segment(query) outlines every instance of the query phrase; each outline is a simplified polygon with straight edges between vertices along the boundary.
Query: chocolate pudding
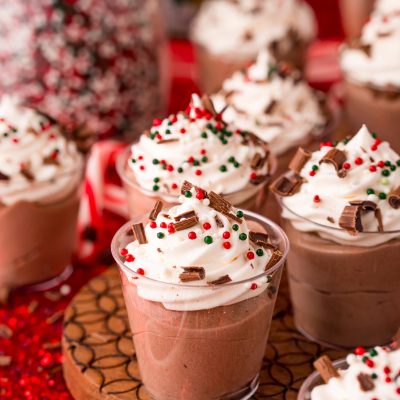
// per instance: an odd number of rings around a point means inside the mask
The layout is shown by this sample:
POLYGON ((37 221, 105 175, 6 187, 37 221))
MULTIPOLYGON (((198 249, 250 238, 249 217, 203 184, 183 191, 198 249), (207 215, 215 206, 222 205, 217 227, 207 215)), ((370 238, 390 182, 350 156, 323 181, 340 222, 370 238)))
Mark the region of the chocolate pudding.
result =
POLYGON ((305 334, 316 341, 333 346, 353 347, 359 344, 370 346, 374 344, 387 344, 400 325, 400 272, 397 261, 400 255, 400 156, 390 148, 389 143, 383 141, 364 126, 352 139, 346 139, 333 147, 327 144, 323 145, 320 150, 313 153, 300 149, 290 164, 290 172, 277 179, 272 186, 282 205, 283 225, 291 242, 292 249, 288 263, 288 274, 296 326, 305 334))
POLYGON ((150 222, 144 226, 145 217, 139 217, 124 226, 115 236, 112 246, 113 254, 120 267, 124 295, 138 360, 140 372, 147 391, 155 399, 166 400, 243 399, 255 392, 258 385, 258 378, 267 341, 282 269, 288 250, 288 245, 283 232, 274 224, 255 214, 248 214, 235 209, 220 196, 185 183, 183 190, 182 204, 161 212, 162 205, 158 202, 149 216, 150 222), (133 222, 133 238, 127 234, 133 222), (196 195, 200 192, 204 196, 201 200, 196 195), (250 226, 258 231, 249 231, 250 226))
POLYGON ((268 48, 273 52, 277 60, 287 62, 302 70, 304 66, 306 53, 309 43, 316 37, 316 24, 312 10, 304 1, 290 0, 270 0, 262 2, 253 0, 242 0, 233 2, 228 0, 205 1, 192 24, 191 38, 195 46, 199 85, 204 92, 210 94, 220 89, 223 81, 236 71, 244 67, 255 58, 259 51, 268 48))
POLYGON ((339 4, 340 8, 342 23, 347 39, 353 39, 358 38, 361 34, 363 26, 367 22, 370 15, 372 11, 374 6, 375 0, 340 0, 339 4))
POLYGON ((0 239, 2 246, 0 257, 0 288, 7 291, 15 287, 42 282, 60 275, 69 264, 76 239, 76 228, 79 204, 80 190, 83 173, 84 161, 75 144, 62 135, 60 128, 46 117, 36 111, 19 105, 14 99, 6 97, 0 101, 0 239))
POLYGON ((270 153, 268 144, 250 132, 243 132, 237 129, 234 124, 224 122, 222 113, 217 113, 212 102, 205 95, 201 100, 197 95, 193 95, 192 100, 186 111, 168 117, 163 120, 155 119, 150 130, 143 133, 139 140, 119 156, 117 163, 117 169, 126 190, 130 215, 133 216, 151 211, 154 200, 161 200, 168 205, 177 204, 180 194, 180 186, 186 178, 195 184, 222 194, 234 205, 260 213, 265 205, 269 181, 276 168, 276 160, 270 153))

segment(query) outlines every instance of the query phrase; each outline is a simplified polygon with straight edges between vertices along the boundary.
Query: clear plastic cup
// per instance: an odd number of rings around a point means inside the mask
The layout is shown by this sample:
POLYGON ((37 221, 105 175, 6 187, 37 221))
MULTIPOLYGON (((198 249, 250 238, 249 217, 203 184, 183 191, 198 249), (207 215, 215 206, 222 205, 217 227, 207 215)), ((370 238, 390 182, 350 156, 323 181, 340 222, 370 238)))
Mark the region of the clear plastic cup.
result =
MULTIPOLYGON (((26 285, 36 285, 38 289, 46 289, 60 282, 59 276, 66 278, 72 270, 71 263, 71 257, 76 245, 76 231, 83 174, 82 165, 59 175, 56 179, 70 179, 74 182, 69 192, 64 195, 37 201, 19 200, 9 205, 0 204, 0 240, 1 244, 0 259, 0 287, 7 290, 26 285)), ((32 190, 51 185, 52 181, 44 181, 31 184, 32 190)), ((18 196, 17 192, 8 194, 10 196, 18 196)))
MULTIPOLYGON (((311 393, 314 388, 325 383, 319 373, 316 371, 306 379, 301 387, 298 395, 297 400, 311 400, 311 393)), ((344 370, 348 368, 348 365, 345 359, 338 360, 333 363, 334 367, 339 370, 344 370)))
POLYGON ((297 214, 280 203, 286 212, 293 214, 297 220, 303 220, 315 226, 315 232, 305 232, 295 228, 291 220, 282 218, 282 226, 291 242, 291 252, 288 258, 288 266, 287 270, 295 324, 299 331, 312 340, 327 346, 345 348, 353 348, 360 345, 366 347, 388 344, 397 331, 400 323, 400 270, 397 266, 400 255, 400 231, 374 232, 357 233, 359 236, 384 235, 388 241, 377 246, 362 247, 355 244, 343 244, 321 237, 316 232, 323 228, 326 235, 335 231, 340 231, 344 238, 349 234, 342 229, 318 224, 297 214))
MULTIPOLYGON (((134 174, 130 170, 127 163, 131 153, 131 148, 129 146, 118 155, 116 162, 116 167, 118 174, 122 181, 127 197, 128 210, 131 217, 151 212, 155 201, 159 200, 163 201, 165 207, 168 208, 178 203, 178 197, 166 194, 159 194, 141 187, 136 180, 134 174)), ((264 215, 267 211, 267 200, 269 192, 269 188, 270 178, 266 178, 264 182, 255 186, 252 186, 251 190, 247 187, 244 189, 231 193, 223 194, 224 198, 236 207, 250 210, 264 215)), ((274 175, 277 167, 277 162, 276 158, 270 155, 269 161, 270 163, 270 176, 274 175)))
MULTIPOLYGON (((155 400, 186 400, 227 399, 231 400, 248 399, 256 391, 259 381, 259 373, 264 355, 283 267, 289 250, 289 244, 285 234, 276 224, 254 213, 245 211, 245 217, 249 224, 268 232, 272 243, 280 248, 284 257, 274 266, 263 274, 246 281, 234 282, 218 286, 175 284, 160 282, 138 274, 126 266, 120 252, 132 239, 130 232, 131 224, 145 221, 147 216, 138 217, 123 226, 116 234, 112 242, 112 253, 120 268, 124 296, 126 304, 141 376, 147 391, 155 400), (161 303, 145 300, 137 292, 144 289, 149 290, 164 291, 166 295, 176 294, 189 298, 193 296, 221 296, 232 291, 250 288, 251 282, 270 276, 270 283, 267 289, 249 299, 232 304, 206 309, 190 311, 173 311, 168 309, 161 303)), ((188 306, 183 308, 189 308, 192 304, 188 300, 188 306)))

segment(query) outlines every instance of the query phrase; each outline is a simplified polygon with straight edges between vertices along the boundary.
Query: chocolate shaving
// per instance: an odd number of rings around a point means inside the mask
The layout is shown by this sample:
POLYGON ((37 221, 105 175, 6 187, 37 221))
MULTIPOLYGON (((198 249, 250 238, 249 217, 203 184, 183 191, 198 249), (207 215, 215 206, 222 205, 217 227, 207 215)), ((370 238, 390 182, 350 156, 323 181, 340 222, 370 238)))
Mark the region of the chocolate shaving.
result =
POLYGON ((337 172, 338 177, 343 178, 347 175, 347 171, 343 169, 343 164, 346 162, 347 158, 344 152, 340 150, 336 149, 331 149, 322 159, 319 163, 321 164, 324 163, 328 163, 332 164, 337 172))
POLYGON ((258 232, 250 231, 249 234, 249 240, 255 244, 260 246, 263 247, 267 247, 269 242, 269 238, 268 234, 262 232, 258 232))
POLYGON ((354 206, 358 206, 361 207, 361 210, 366 211, 375 211, 377 208, 377 204, 371 201, 357 200, 355 200, 350 202, 350 205, 354 206))
POLYGON ((375 387, 375 385, 370 375, 364 373, 360 373, 357 377, 358 381, 359 381, 360 387, 362 391, 367 392, 372 391, 375 387))
POLYGON ((5 180, 9 180, 10 178, 9 176, 1 172, 0 173, 0 181, 5 180))
POLYGON ((222 211, 222 214, 228 218, 236 222, 241 224, 243 221, 242 219, 231 213, 222 211))
POLYGON ((266 180, 266 179, 270 177, 269 173, 264 175, 257 175, 255 178, 251 178, 250 181, 251 184, 256 185, 260 184, 266 180))
POLYGON ((328 216, 327 219, 330 223, 334 224, 335 223, 335 219, 332 217, 328 216))
POLYGON ((180 231, 191 228, 191 227, 195 226, 198 222, 199 221, 197 216, 194 216, 180 221, 174 224, 175 228, 176 231, 180 231))
POLYGON ((51 155, 43 158, 43 163, 47 165, 60 165, 59 161, 56 157, 52 157, 51 155))
POLYGON ((176 220, 174 221, 181 221, 182 219, 186 219, 194 217, 198 217, 197 216, 194 210, 190 211, 189 211, 176 216, 174 219, 176 220))
POLYGON ((265 114, 271 114, 274 110, 277 104, 276 100, 272 100, 269 104, 264 111, 265 114))
POLYGON ((253 158, 250 165, 253 170, 256 170, 261 168, 264 166, 266 159, 265 157, 264 159, 260 153, 256 153, 253 158))
POLYGON ((204 109, 212 114, 213 117, 216 117, 218 114, 215 109, 214 105, 212 101, 208 95, 203 95, 201 99, 204 109))
POLYGON ((34 311, 35 312, 39 305, 39 302, 35 300, 34 300, 30 302, 28 306, 28 311, 31 315, 34 311))
POLYGON ((400 186, 393 191, 389 194, 388 201, 390 206, 395 209, 399 209, 400 207, 400 186))
POLYGON ((179 138, 169 138, 167 139, 162 139, 156 142, 158 144, 165 144, 174 142, 178 142, 179 140, 179 138))
POLYGON ((208 195, 210 202, 209 206, 219 212, 224 213, 229 213, 232 207, 231 203, 230 203, 221 196, 211 191, 208 195))
POLYGON ((291 176, 283 175, 273 182, 270 187, 271 191, 279 195, 284 197, 293 195, 299 191, 302 183, 303 183, 303 179, 298 175, 291 176))
POLYGON ((217 215, 214 217, 217 227, 221 228, 225 226, 224 225, 220 218, 217 215))
POLYGON ((363 229, 361 219, 361 209, 359 206, 351 205, 349 206, 345 206, 339 219, 339 226, 344 229, 351 233, 362 232, 363 229))
POLYGON ((12 360, 12 356, 0 355, 0 367, 6 367, 10 365, 11 365, 12 360))
POLYGON ((220 285, 228 283, 232 281, 232 280, 229 275, 225 275, 213 281, 209 282, 209 284, 214 285, 220 285))
POLYGON ((290 162, 288 168, 297 174, 301 174, 300 173, 306 163, 308 162, 311 157, 311 153, 307 151, 301 147, 299 147, 296 153, 290 162))
POLYGON ((278 263, 282 258, 283 257, 283 253, 277 248, 275 248, 272 253, 271 257, 267 264, 265 268, 265 271, 267 271, 278 263))
POLYGON ((189 282, 194 281, 201 280, 205 278, 205 271, 203 267, 198 267, 193 266, 189 267, 180 267, 185 271, 179 275, 180 280, 183 282, 189 282))
POLYGON ((246 30, 248 31, 245 31, 243 35, 243 39, 244 41, 248 41, 252 40, 254 36, 253 32, 249 31, 251 30, 246 30))
POLYGON ((133 224, 132 226, 132 230, 134 238, 140 243, 138 244, 146 244, 147 242, 147 240, 143 224, 141 223, 137 224, 133 224))
POLYGON ((157 201, 154 207, 149 216, 149 219, 153 221, 155 221, 161 211, 163 207, 163 205, 162 201, 157 201))
POLYGON ((315 369, 319 372, 322 378, 325 383, 328 383, 330 379, 335 377, 339 377, 339 373, 333 365, 331 361, 328 356, 324 355, 315 361, 314 364, 315 369))
POLYGON ((53 324, 60 320, 63 316, 64 314, 64 310, 59 310, 46 319, 46 323, 49 324, 53 324))
POLYGON ((31 171, 30 171, 26 168, 22 168, 20 172, 28 181, 34 181, 35 178, 31 171))
POLYGON ((0 338, 6 339, 10 339, 13 335, 13 331, 12 330, 9 326, 4 324, 0 324, 0 338))

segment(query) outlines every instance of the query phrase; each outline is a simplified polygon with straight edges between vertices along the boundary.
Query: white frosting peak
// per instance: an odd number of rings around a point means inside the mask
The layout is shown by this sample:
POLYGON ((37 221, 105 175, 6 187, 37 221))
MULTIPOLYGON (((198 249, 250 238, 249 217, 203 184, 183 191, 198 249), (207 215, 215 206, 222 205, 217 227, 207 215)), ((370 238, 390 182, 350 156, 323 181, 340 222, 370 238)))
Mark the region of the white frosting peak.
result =
POLYGON ((400 236, 400 209, 394 209, 389 205, 388 197, 391 192, 400 186, 400 156, 390 146, 388 142, 383 142, 375 138, 364 125, 357 134, 349 141, 345 140, 337 144, 336 149, 343 151, 347 159, 345 167, 347 174, 344 178, 339 177, 332 163, 324 163, 320 164, 320 160, 332 149, 332 144, 322 146, 320 150, 313 153, 310 160, 306 163, 301 172, 304 181, 299 191, 294 195, 282 198, 283 206, 283 217, 289 219, 299 231, 316 232, 321 236, 340 243, 353 244, 357 246, 371 246, 383 243, 400 236), (373 212, 365 213, 362 218, 364 233, 352 235, 339 227, 339 220, 343 210, 351 202, 349 201, 366 200, 376 203, 381 212, 384 232, 378 234, 378 223, 373 212))
POLYGON ((375 4, 374 13, 376 14, 385 15, 393 13, 400 10, 400 1, 398 0, 377 0, 375 4))
POLYGON ((311 400, 370 400, 374 399, 385 400, 397 400, 400 394, 399 390, 400 386, 400 350, 390 351, 380 347, 376 347, 367 352, 363 353, 364 349, 360 351, 361 355, 350 354, 347 358, 348 369, 339 371, 339 377, 330 379, 328 383, 318 386, 311 391, 311 400), (360 383, 359 374, 364 374, 370 379, 374 386, 372 390, 363 390, 360 383))
POLYGON ((141 188, 168 199, 179 196, 180 187, 184 180, 189 180, 194 184, 202 187, 207 190, 211 189, 218 193, 229 194, 241 191, 244 196, 239 202, 251 197, 257 190, 257 186, 250 182, 252 174, 263 176, 270 172, 268 160, 260 167, 256 169, 252 168, 252 161, 257 153, 266 158, 267 152, 265 143, 248 140, 249 135, 236 129, 231 123, 225 126, 221 119, 221 115, 214 115, 206 109, 202 101, 197 95, 193 95, 191 104, 184 113, 179 113, 162 120, 155 120, 152 128, 141 136, 138 142, 132 146, 132 157, 128 163, 128 168, 134 175, 141 188))
POLYGON ((53 201, 63 197, 71 192, 75 188, 82 176, 83 158, 77 151, 75 143, 68 141, 57 126, 46 117, 34 110, 20 105, 15 98, 5 96, 0 102, 0 202, 8 206, 20 200, 33 201, 53 201))
POLYGON ((374 13, 369 21, 363 29, 360 41, 360 47, 345 47, 341 56, 341 64, 344 71, 349 79, 361 83, 374 85, 382 88, 393 86, 399 89, 400 83, 400 5, 396 12, 383 13, 379 12, 374 13))
POLYGON ((205 47, 213 53, 226 55, 239 54, 243 57, 254 57, 258 51, 266 47, 274 41, 286 40, 290 32, 295 32, 303 42, 310 42, 316 35, 316 24, 312 10, 304 1, 294 0, 241 0, 237 1, 227 0, 213 0, 204 2, 192 26, 192 37, 195 42, 205 47))
POLYGON ((213 97, 217 110, 223 109, 226 105, 230 105, 224 113, 224 119, 228 122, 233 122, 241 129, 253 132, 259 137, 270 144, 272 151, 276 154, 280 154, 306 140, 308 136, 320 133, 326 123, 326 118, 323 114, 317 96, 304 80, 299 79, 299 71, 289 71, 285 64, 278 64, 269 51, 265 50, 260 52, 255 62, 246 71, 239 71, 235 73, 223 83, 223 89, 213 97))
MULTIPOLYGON (((132 283, 136 285, 140 296, 148 300, 160 302, 169 310, 198 310, 236 303, 260 294, 268 285, 268 278, 264 273, 273 251, 256 245, 249 240, 249 226, 242 216, 240 223, 209 207, 209 199, 197 199, 195 189, 191 189, 192 198, 181 196, 181 204, 159 214, 154 222, 150 222, 144 227, 147 244, 140 244, 136 241, 128 244, 123 252, 126 258, 125 266, 155 281, 133 277, 132 283), (180 276, 184 271, 183 267, 204 267, 205 279, 182 283, 180 276), (185 213, 194 211, 199 221, 192 227, 181 230, 175 230, 176 222, 175 218, 185 213), (232 282, 224 285, 211 285, 209 283, 228 275, 232 282)), ((232 209, 232 213, 236 214, 238 210, 232 209)))

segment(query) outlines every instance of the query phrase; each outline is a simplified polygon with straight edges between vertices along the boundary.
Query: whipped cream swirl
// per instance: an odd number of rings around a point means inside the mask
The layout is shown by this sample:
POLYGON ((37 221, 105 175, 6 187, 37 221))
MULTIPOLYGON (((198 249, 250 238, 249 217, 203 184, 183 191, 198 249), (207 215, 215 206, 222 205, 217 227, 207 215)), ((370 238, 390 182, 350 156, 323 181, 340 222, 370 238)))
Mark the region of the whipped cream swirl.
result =
POLYGON ((341 54, 341 66, 348 79, 355 82, 366 84, 389 90, 398 90, 400 86, 400 6, 396 7, 399 9, 390 12, 391 7, 385 5, 385 10, 375 12, 368 23, 364 26, 360 40, 356 45, 344 47, 341 54), (386 8, 389 13, 385 12, 386 8))
MULTIPOLYGON (((305 43, 309 42, 316 36, 316 25, 314 15, 311 8, 303 1, 295 0, 240 0, 234 1, 226 0, 205 1, 193 23, 191 35, 193 40, 215 54, 222 54, 228 56, 240 55, 244 57, 254 57, 258 51, 277 41, 290 41, 290 35, 294 34, 305 43)), ((292 43, 288 43, 288 48, 292 43)))
POLYGON ((318 386, 311 391, 311 400, 342 400, 346 399, 357 400, 369 400, 373 399, 386 400, 398 400, 400 392, 400 350, 391 351, 388 349, 380 347, 376 347, 368 351, 358 347, 356 351, 357 355, 353 354, 348 355, 346 360, 348 365, 348 369, 339 371, 339 377, 331 378, 328 383, 318 386), (363 390, 359 378, 360 374, 365 374, 373 385, 372 390, 363 390))
POLYGON ((141 188, 147 191, 149 195, 160 196, 167 201, 175 201, 180 192, 180 187, 184 180, 190 180, 193 184, 225 195, 230 194, 236 194, 233 203, 238 204, 252 197, 259 189, 258 185, 254 183, 254 179, 266 177, 271 173, 268 158, 267 144, 245 132, 238 130, 231 124, 225 125, 220 114, 214 115, 205 109, 203 102, 197 95, 193 95, 191 104, 185 112, 170 116, 163 120, 155 120, 153 126, 149 131, 142 134, 138 142, 132 146, 132 153, 128 163, 128 174, 132 175, 141 188), (258 153, 264 161, 257 167, 252 166, 252 162, 258 153))
POLYGON ((71 193, 78 184, 82 177, 83 169, 83 159, 74 142, 68 141, 61 132, 60 128, 43 115, 32 109, 20 105, 14 97, 4 97, 0 102, 0 203, 4 205, 10 205, 19 201, 39 202, 43 203, 56 201, 71 193))
POLYGON ((400 2, 397 0, 377 0, 375 4, 374 13, 375 14, 386 15, 400 10, 400 2))
POLYGON ((345 153, 347 159, 345 167, 347 175, 343 178, 339 177, 334 166, 330 163, 324 163, 320 164, 320 160, 332 149, 332 144, 322 146, 320 150, 313 153, 310 160, 303 167, 300 174, 304 181, 298 192, 291 196, 282 198, 283 208, 283 217, 290 220, 297 230, 309 232, 316 232, 322 237, 344 244, 353 244, 357 246, 371 246, 383 243, 400 236, 400 209, 392 208, 388 201, 389 195, 400 186, 400 156, 390 146, 388 142, 382 142, 364 126, 360 130, 351 140, 347 139, 337 144, 336 149, 341 150, 345 153), (373 212, 365 213, 362 217, 363 233, 352 235, 339 227, 339 220, 344 209, 352 201, 373 201, 381 211, 384 232, 378 232, 378 221, 373 212))
POLYGON ((196 190, 192 188, 190 198, 181 195, 181 204, 159 214, 155 221, 150 221, 144 228, 147 244, 140 244, 136 241, 130 243, 120 252, 125 258, 125 265, 130 269, 145 277, 138 279, 137 275, 130 278, 131 283, 137 286, 138 295, 145 299, 162 303, 167 309, 180 311, 209 309, 220 306, 232 304, 254 297, 266 290, 270 280, 264 271, 271 258, 273 250, 255 244, 249 240, 249 226, 239 210, 232 209, 232 213, 240 216, 241 223, 231 219, 209 206, 210 199, 196 199, 196 190), (187 212, 194 212, 199 220, 195 225, 183 230, 174 229, 175 218, 187 212), (183 267, 200 267, 204 269, 204 278, 191 282, 182 282, 180 275, 184 272, 183 267), (209 283, 228 275, 230 280, 224 284, 214 285, 209 283))
POLYGON ((300 76, 300 72, 286 70, 286 64, 278 64, 269 51, 263 50, 259 54, 255 63, 250 66, 247 70, 235 72, 233 76, 224 81, 221 92, 212 97, 217 111, 228 105, 223 118, 228 122, 234 122, 239 129, 251 131, 263 140, 270 144, 271 151, 278 155, 299 144, 307 138, 320 133, 327 122, 316 94, 300 76))

